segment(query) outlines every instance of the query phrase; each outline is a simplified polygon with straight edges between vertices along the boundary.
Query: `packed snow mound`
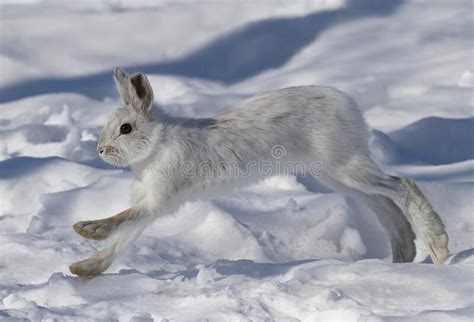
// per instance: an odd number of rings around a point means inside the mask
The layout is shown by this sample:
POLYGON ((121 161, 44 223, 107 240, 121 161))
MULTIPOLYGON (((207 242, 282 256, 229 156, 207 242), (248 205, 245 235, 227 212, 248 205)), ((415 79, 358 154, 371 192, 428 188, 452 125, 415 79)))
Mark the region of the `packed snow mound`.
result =
POLYGON ((35 320, 56 317, 63 319, 81 319, 91 317, 95 319, 146 320, 155 319, 192 320, 199 316, 215 321, 244 319, 250 316, 254 319, 291 320, 356 321, 361 319, 376 320, 395 320, 403 318, 403 312, 408 312, 410 320, 421 321, 438 321, 443 320, 468 321, 473 312, 471 296, 472 288, 472 265, 458 263, 457 267, 443 266, 439 267, 425 264, 390 264, 380 260, 365 260, 354 263, 312 260, 279 264, 259 263, 250 260, 228 261, 223 260, 197 268, 165 273, 158 270, 146 273, 130 270, 87 281, 57 273, 53 274, 47 281, 29 288, 19 289, 3 298, 3 305, 8 312, 25 311, 23 317, 35 320), (150 306, 147 310, 143 310, 143 304, 150 306), (173 296, 177 291, 182 296, 173 296), (45 312, 44 307, 51 308, 45 312), (431 292, 426 291, 428 285, 431 292))
POLYGON ((104 166, 96 153, 96 143, 101 129, 106 122, 110 113, 118 106, 118 102, 107 100, 101 102, 88 99, 84 96, 73 94, 53 94, 26 98, 18 101, 0 104, 0 124, 3 128, 0 132, 0 161, 15 156, 25 156, 41 158, 56 156, 75 161, 93 164, 97 167, 104 166))
POLYGON ((286 2, 282 3, 225 1, 200 3, 132 0, 63 3, 58 1, 29 0, 25 1, 1 1, 0 75, 0 319, 60 320, 181 321, 198 320, 221 321, 280 320, 299 321, 471 321, 474 315, 474 167, 472 75, 472 2, 432 0, 428 9, 424 2, 355 0, 286 2), (315 84, 334 86, 355 97, 371 129, 370 149, 376 162, 388 174, 413 177, 443 219, 450 237, 450 256, 446 265, 432 265, 426 248, 418 237, 415 264, 392 264, 389 240, 373 213, 357 200, 331 192, 309 177, 273 176, 226 197, 185 203, 176 213, 156 220, 135 243, 105 274, 89 280, 70 275, 68 266, 100 249, 103 243, 86 240, 75 234, 71 226, 75 221, 105 218, 129 207, 128 193, 134 176, 129 169, 117 169, 101 161, 95 148, 103 125, 121 103, 113 86, 112 67, 147 73, 155 91, 155 102, 173 116, 207 117, 253 94, 282 87, 315 84))

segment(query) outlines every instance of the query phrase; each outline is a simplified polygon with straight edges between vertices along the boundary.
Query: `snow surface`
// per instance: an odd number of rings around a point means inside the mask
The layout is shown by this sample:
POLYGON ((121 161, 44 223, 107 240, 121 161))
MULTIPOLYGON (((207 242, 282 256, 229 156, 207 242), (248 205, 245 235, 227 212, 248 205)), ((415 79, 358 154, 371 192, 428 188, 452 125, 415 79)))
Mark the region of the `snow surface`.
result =
POLYGON ((473 5, 472 1, 401 1, 343 0, 257 2, 243 1, 67 1, 9 1, 0 1, 0 319, 27 319, 151 321, 199 320, 224 321, 276 320, 295 321, 472 321, 474 314, 474 226, 473 5), (149 73, 156 92, 156 102, 173 115, 204 117, 256 92, 294 85, 319 84, 335 86, 355 96, 373 130, 370 143, 374 158, 387 173, 414 177, 446 223, 452 255, 446 266, 431 265, 426 248, 417 240, 417 256, 413 264, 392 264, 388 240, 372 213, 362 205, 350 199, 294 177, 272 177, 227 198, 185 204, 175 215, 157 220, 118 262, 101 276, 89 280, 70 275, 68 265, 93 253, 101 244, 79 238, 70 227, 76 221, 110 216, 127 207, 131 176, 128 170, 111 168, 99 159, 94 149, 101 128, 119 102, 112 83, 111 69, 119 65, 132 72, 139 70, 149 73))

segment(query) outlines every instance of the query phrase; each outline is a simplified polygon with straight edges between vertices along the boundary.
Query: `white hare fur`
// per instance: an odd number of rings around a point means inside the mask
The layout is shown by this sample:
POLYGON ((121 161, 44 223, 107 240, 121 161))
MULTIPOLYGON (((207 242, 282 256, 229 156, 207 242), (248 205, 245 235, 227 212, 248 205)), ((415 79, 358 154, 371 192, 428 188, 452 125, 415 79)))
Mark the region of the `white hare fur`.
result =
POLYGON ((222 112, 211 119, 182 119, 169 116, 153 103, 153 90, 146 76, 141 73, 130 75, 117 68, 113 72, 117 89, 123 100, 124 106, 118 109, 104 128, 98 144, 98 151, 103 160, 117 166, 130 166, 135 176, 131 192, 131 208, 113 217, 76 223, 73 229, 84 237, 98 240, 107 239, 105 247, 88 259, 70 265, 71 273, 83 276, 93 276, 105 271, 126 246, 130 245, 155 218, 175 212, 184 202, 200 198, 212 198, 217 192, 221 194, 259 179, 266 175, 256 167, 247 172, 229 173, 227 165, 234 165, 241 170, 247 170, 253 161, 267 162, 274 175, 286 167, 275 167, 277 161, 286 164, 295 161, 302 162, 308 170, 315 161, 319 162, 318 181, 332 189, 362 199, 377 216, 390 239, 394 262, 412 262, 416 254, 413 230, 403 211, 409 214, 428 248, 434 263, 443 263, 448 257, 448 237, 441 220, 412 179, 392 177, 382 172, 370 158, 368 146, 368 131, 362 115, 353 100, 345 94, 331 87, 313 86, 292 87, 265 93, 249 98, 222 112), (193 166, 205 165, 206 173, 183 172, 183 164, 189 171, 193 166), (275 155, 275 146, 284 149, 284 158, 275 155), (131 125, 131 132, 129 128, 120 129, 125 124, 131 125))

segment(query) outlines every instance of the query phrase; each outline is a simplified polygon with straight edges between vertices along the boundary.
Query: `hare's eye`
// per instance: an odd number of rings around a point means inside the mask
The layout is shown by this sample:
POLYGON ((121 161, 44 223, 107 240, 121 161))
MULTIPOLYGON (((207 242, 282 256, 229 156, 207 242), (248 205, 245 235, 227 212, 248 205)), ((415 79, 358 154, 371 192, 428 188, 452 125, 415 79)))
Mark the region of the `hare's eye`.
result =
POLYGON ((130 124, 129 123, 125 123, 121 125, 120 129, 120 133, 123 134, 127 134, 131 132, 132 130, 132 128, 130 124))

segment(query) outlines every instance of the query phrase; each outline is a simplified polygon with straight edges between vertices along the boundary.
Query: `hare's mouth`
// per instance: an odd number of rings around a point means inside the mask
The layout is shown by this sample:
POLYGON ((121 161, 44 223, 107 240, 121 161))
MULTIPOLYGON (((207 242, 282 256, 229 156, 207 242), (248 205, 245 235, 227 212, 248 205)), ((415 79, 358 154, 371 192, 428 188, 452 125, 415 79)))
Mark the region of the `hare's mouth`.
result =
POLYGON ((106 159, 104 157, 104 161, 106 161, 108 163, 118 167, 124 167, 128 165, 121 161, 121 159, 117 157, 112 156, 106 159))
POLYGON ((110 152, 108 153, 104 153, 100 154, 100 157, 106 162, 115 166, 122 167, 126 166, 123 161, 119 154, 115 152, 110 152))

